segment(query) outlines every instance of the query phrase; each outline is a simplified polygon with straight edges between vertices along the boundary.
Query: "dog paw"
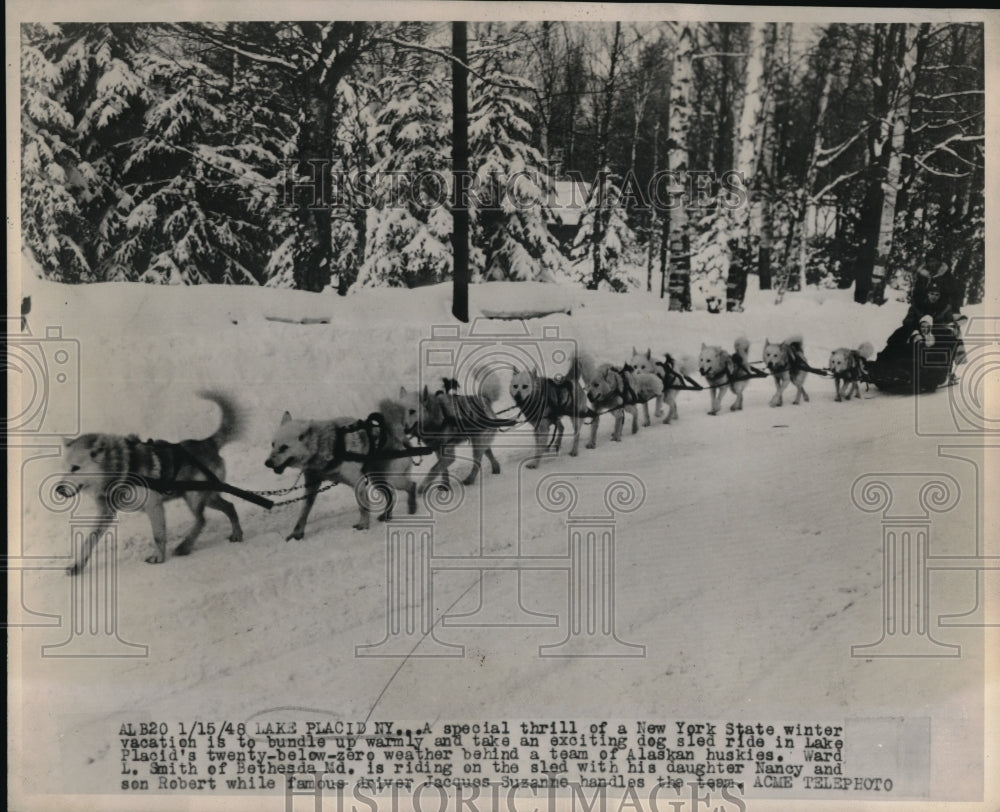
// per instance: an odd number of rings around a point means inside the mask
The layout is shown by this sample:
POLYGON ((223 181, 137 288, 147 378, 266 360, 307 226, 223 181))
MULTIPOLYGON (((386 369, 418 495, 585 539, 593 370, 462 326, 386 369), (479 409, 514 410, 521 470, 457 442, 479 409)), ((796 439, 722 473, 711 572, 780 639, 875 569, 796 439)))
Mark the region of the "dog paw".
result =
POLYGON ((359 521, 352 526, 356 530, 369 530, 369 522, 361 522, 359 521))
POLYGON ((304 536, 304 531, 296 529, 290 535, 286 537, 286 542, 294 540, 301 540, 304 536))
MULTIPOLYGON (((501 473, 501 468, 499 464, 500 463, 497 463, 492 465, 491 469, 493 474, 497 475, 501 473)), ((558 446, 557 449, 558 451, 558 446)))
MULTIPOLYGON (((642 425, 645 427, 649 427, 651 425, 651 421, 649 420, 645 420, 642 425)), ((633 433, 636 433, 637 429, 633 429, 633 433)))
POLYGON ((173 555, 178 556, 184 556, 188 555, 191 551, 191 546, 184 544, 182 544, 175 548, 173 555))
POLYGON ((65 568, 66 574, 70 576, 74 576, 79 574, 81 570, 78 564, 74 563, 74 564, 65 568))
MULTIPOLYGON (((835 398, 835 402, 842 402, 842 400, 844 400, 845 399, 839 396, 838 396, 836 397, 835 398)), ((846 399, 850 399, 849 395, 846 399)))
POLYGON ((594 449, 596 448, 596 444, 592 442, 590 442, 585 445, 586 450, 587 449, 594 449))
POLYGON ((385 522, 391 520, 391 513, 385 512, 377 517, 378 521, 385 522))
POLYGON ((538 466, 538 460, 532 460, 526 463, 526 468, 531 469, 536 469, 538 466))
POLYGON ((569 452, 569 456, 574 457, 578 455, 578 451, 575 447, 569 452))
POLYGON ((229 538, 230 543, 243 543, 243 538, 242 534, 232 534, 229 538))
POLYGON ((164 563, 165 557, 157 553, 149 556, 145 559, 147 563, 152 564, 159 564, 164 563))

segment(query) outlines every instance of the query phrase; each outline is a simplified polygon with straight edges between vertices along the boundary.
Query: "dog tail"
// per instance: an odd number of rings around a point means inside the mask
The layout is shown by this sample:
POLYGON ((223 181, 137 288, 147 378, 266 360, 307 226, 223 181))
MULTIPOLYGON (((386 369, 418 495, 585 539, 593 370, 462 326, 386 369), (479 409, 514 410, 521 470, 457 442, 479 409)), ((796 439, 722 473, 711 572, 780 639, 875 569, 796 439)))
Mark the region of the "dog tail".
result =
POLYGON ((796 351, 801 352, 804 350, 804 341, 801 334, 794 334, 786 339, 786 343, 796 351))
POLYGON ((749 358, 749 349, 750 345, 749 341, 744 335, 735 340, 734 344, 734 348, 737 354, 745 361, 749 358))
POLYGON ((582 350, 578 349, 574 355, 569 369, 567 373, 567 378, 574 381, 579 381, 582 379, 585 383, 589 383, 595 376, 597 370, 596 365, 593 359, 589 354, 582 350))
POLYGON ((479 394, 492 405, 500 398, 502 390, 501 382, 499 376, 494 373, 488 375, 484 378, 479 386, 479 394))
POLYGON ((857 351, 860 356, 866 360, 871 359, 875 352, 873 345, 869 342, 864 342, 858 347, 857 351))
POLYGON ((684 376, 692 376, 698 369, 698 362, 696 358, 690 355, 686 355, 681 358, 679 364, 676 369, 684 376))
POLYGON ((198 396, 216 403, 222 414, 221 421, 218 429, 209 439, 219 448, 232 441, 238 439, 242 436, 246 421, 243 411, 230 396, 225 393, 217 391, 201 391, 198 396))

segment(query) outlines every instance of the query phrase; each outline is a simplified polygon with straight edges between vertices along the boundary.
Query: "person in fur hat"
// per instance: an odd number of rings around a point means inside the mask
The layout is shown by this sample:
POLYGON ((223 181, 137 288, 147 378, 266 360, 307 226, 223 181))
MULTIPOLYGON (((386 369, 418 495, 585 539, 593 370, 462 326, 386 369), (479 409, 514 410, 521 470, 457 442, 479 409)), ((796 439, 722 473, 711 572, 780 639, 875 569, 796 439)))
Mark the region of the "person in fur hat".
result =
MULTIPOLYGON (((931 251, 927 255, 923 264, 916 272, 910 301, 922 313, 934 312, 946 305, 950 307, 954 316, 959 315, 962 303, 962 289, 948 265, 937 252, 931 251), (938 292, 938 298, 932 302, 929 295, 932 289, 938 292)), ((936 319, 935 323, 942 323, 936 319)))

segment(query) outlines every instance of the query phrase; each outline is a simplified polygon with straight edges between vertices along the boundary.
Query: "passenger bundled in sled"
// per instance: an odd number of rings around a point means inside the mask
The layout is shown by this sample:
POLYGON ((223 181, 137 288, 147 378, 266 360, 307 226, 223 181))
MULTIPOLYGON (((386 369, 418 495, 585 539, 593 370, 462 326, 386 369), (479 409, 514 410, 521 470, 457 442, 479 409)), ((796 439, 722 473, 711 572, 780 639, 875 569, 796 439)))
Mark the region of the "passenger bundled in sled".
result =
POLYGON ((959 313, 960 297, 947 265, 936 258, 929 258, 927 263, 917 273, 910 307, 901 326, 890 335, 884 348, 869 368, 869 379, 880 389, 893 392, 910 393, 928 392, 956 381, 952 366, 965 362, 960 323, 966 318, 959 313))

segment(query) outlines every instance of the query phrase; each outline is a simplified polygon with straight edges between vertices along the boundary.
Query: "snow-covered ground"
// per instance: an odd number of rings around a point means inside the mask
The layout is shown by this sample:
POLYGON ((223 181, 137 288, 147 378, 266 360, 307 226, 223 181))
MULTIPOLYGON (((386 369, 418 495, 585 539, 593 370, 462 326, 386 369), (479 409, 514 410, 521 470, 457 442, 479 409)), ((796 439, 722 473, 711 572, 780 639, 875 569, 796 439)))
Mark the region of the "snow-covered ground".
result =
MULTIPOLYGON (((534 500, 535 486, 547 473, 564 472, 584 484, 588 474, 627 472, 643 482, 647 495, 638 511, 616 516, 616 627, 620 639, 647 647, 643 658, 539 658, 537 646, 559 642, 566 629, 446 627, 440 639, 467 647, 464 659, 357 658, 354 647, 385 637, 385 527, 356 532, 354 494, 341 486, 320 495, 303 540, 285 543, 299 508, 263 509, 237 502, 247 539, 230 545, 225 518, 213 514, 192 555, 152 567, 143 562, 152 545, 145 515, 125 515, 119 529, 118 631, 123 640, 150 646, 147 658, 70 660, 40 655, 40 647, 65 641, 66 625, 26 628, 13 634, 20 715, 11 726, 12 788, 23 793, 105 793, 117 786, 116 730, 123 720, 294 718, 430 720, 513 719, 680 719, 826 722, 889 717, 928 720, 930 739, 927 798, 975 800, 982 785, 983 631, 975 628, 936 629, 937 616, 973 609, 975 580, 970 573, 937 573, 930 583, 935 636, 963 647, 956 660, 868 659, 851 656, 851 645, 875 642, 882 632, 882 516, 863 513, 851 502, 852 482, 871 472, 948 473, 963 489, 958 508, 933 517, 933 552, 974 555, 979 505, 973 465, 937 454, 940 438, 919 436, 916 420, 946 420, 956 388, 916 399, 866 392, 860 402, 835 403, 832 382, 811 376, 808 404, 769 409, 773 385, 763 380, 749 383, 743 412, 707 416, 707 392, 681 392, 678 423, 652 426, 613 444, 606 419, 595 450, 522 469, 527 434, 520 428, 497 442, 503 474, 485 476, 458 510, 435 520, 440 555, 521 554, 558 556, 566 552, 565 517, 543 511, 534 500)), ((273 429, 286 408, 296 417, 365 416, 401 386, 417 386, 421 353, 434 325, 452 325, 449 287, 368 291, 344 298, 260 289, 123 285, 64 286, 25 278, 35 339, 53 325, 79 346, 80 429, 176 439, 212 433, 217 413, 195 393, 208 386, 230 390, 247 407, 246 435, 225 449, 229 482, 254 490, 293 484, 295 472, 277 477, 263 466, 273 429), (330 316, 329 325, 268 321, 266 317, 330 316)), ((623 362, 633 346, 696 356, 702 343, 730 345, 745 334, 757 360, 764 340, 802 333, 810 363, 825 367, 831 349, 871 341, 878 349, 906 310, 898 301, 880 308, 855 306, 848 290, 792 293, 777 307, 770 292, 751 291, 743 314, 669 313, 655 296, 582 292, 572 288, 504 283, 474 286, 471 310, 566 305, 573 311, 527 322, 528 341, 575 341, 601 360, 623 362)), ((12 592, 31 612, 67 618, 71 581, 62 571, 69 548, 67 518, 41 507, 37 485, 60 465, 51 455, 25 463, 11 505, 20 505, 23 533, 11 539, 11 554, 35 557, 12 592)), ((474 611, 481 595, 476 571, 452 571, 435 575, 435 616, 474 611)), ((525 573, 521 601, 530 610, 565 616, 565 572, 525 573)), ((53 420, 71 420, 73 381, 49 393, 53 420)), ((166 513, 172 548, 190 521, 184 507, 173 502, 166 513)), ((480 330, 515 331, 521 323, 489 321, 480 330)), ((485 591, 509 582, 509 575, 485 575, 485 591)), ((43 810, 63 803, 52 796, 30 805, 43 810)), ((179 798, 164 795, 158 803, 176 809, 179 798)))

